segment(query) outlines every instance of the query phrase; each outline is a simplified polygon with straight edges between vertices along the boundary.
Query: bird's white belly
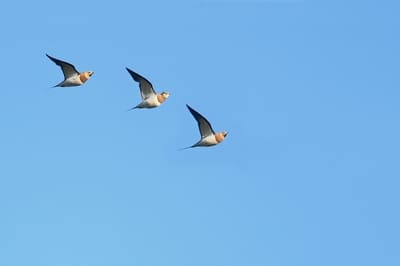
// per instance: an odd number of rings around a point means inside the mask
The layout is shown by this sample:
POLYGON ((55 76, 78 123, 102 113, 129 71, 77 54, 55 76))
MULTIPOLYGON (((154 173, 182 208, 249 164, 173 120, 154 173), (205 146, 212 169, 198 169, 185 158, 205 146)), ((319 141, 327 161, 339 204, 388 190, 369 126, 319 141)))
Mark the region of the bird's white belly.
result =
POLYGON ((156 107, 160 105, 160 104, 158 100, 156 95, 152 95, 154 96, 151 96, 144 101, 147 107, 156 107))
POLYGON ((66 79, 63 83, 64 86, 75 86, 80 85, 82 84, 81 80, 80 80, 78 75, 74 76, 73 76, 66 79))
POLYGON ((201 144, 202 142, 202 145, 206 146, 210 146, 218 144, 218 143, 214 135, 209 135, 211 136, 208 136, 202 139, 201 144))

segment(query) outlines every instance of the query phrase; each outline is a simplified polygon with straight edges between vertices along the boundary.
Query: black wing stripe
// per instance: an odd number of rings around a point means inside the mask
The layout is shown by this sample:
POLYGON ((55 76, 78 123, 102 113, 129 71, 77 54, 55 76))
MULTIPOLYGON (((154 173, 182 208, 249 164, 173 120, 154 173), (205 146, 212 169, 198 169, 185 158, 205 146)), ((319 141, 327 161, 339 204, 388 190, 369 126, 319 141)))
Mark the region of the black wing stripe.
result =
POLYGON ((78 75, 80 73, 76 70, 75 66, 70 63, 60 60, 50 56, 47 53, 46 56, 50 59, 57 65, 61 67, 63 67, 63 63, 65 65, 67 65, 73 69, 78 75))
POLYGON ((209 121, 199 113, 188 105, 186 104, 187 107, 193 116, 196 120, 198 124, 199 129, 202 137, 205 137, 206 132, 202 132, 204 131, 201 126, 203 122, 207 128, 206 127, 207 132, 208 130, 212 132, 211 133, 215 134, 215 133, 209 121))
POLYGON ((148 97, 146 96, 149 94, 156 94, 152 85, 150 81, 145 78, 137 73, 126 67, 126 69, 134 80, 135 81, 139 83, 139 86, 141 90, 142 98, 148 97))
POLYGON ((126 67, 126 69, 135 81, 140 83, 144 81, 145 82, 146 82, 152 86, 151 82, 142 76, 137 73, 126 67))

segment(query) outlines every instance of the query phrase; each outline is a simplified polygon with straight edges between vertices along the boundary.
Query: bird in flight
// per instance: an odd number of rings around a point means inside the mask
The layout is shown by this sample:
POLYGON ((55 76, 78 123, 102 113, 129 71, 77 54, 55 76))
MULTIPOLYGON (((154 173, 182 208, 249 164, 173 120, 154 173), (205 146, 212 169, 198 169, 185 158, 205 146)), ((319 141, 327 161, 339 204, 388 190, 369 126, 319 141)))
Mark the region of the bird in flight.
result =
POLYGON ((64 80, 58 84, 53 87, 64 87, 79 86, 83 84, 92 76, 94 72, 92 71, 78 72, 75 67, 71 64, 67 62, 57 59, 46 54, 47 57, 51 60, 57 65, 60 66, 62 71, 64 75, 64 80))
POLYGON ((216 133, 215 132, 212 127, 209 121, 203 116, 195 110, 188 105, 186 103, 186 105, 190 112, 196 120, 198 124, 199 132, 200 130, 201 139, 196 143, 191 146, 190 146, 186 148, 190 148, 202 146, 213 146, 218 144, 222 142, 226 137, 228 133, 229 132, 223 131, 216 133))
POLYGON ((154 108, 159 106, 171 95, 167 92, 156 93, 150 81, 149 81, 145 78, 137 73, 128 68, 126 68, 126 69, 135 81, 139 83, 140 92, 141 94, 142 102, 129 110, 132 110, 138 108, 154 108))

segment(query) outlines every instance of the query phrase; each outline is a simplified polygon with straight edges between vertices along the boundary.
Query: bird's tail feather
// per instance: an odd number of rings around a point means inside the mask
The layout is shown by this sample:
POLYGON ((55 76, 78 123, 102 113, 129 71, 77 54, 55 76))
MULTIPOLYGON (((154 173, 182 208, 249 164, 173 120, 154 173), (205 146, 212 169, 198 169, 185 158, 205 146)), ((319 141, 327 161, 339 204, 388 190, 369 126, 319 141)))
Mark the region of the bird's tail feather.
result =
POLYGON ((182 151, 188 149, 193 148, 198 146, 198 143, 197 143, 195 144, 194 144, 190 146, 178 149, 180 150, 178 151, 182 151))
POLYGON ((178 149, 178 151, 182 151, 188 149, 193 148, 193 146, 190 146, 186 147, 178 149))
POLYGON ((64 81, 61 81, 61 82, 53 86, 52 87, 52 88, 59 87, 63 87, 64 83, 64 81))
POLYGON ((137 106, 135 106, 127 110, 127 112, 135 109, 140 108, 137 106))

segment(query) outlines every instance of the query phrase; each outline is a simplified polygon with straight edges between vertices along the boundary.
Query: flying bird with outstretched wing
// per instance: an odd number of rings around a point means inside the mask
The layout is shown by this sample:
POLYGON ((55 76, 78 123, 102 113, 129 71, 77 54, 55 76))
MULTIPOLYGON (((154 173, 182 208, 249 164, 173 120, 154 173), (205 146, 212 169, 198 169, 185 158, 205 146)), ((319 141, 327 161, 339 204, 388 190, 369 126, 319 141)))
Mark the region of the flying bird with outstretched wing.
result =
POLYGON ((197 122, 201 137, 201 139, 196 143, 191 146, 187 147, 188 148, 198 147, 203 146, 213 146, 218 144, 222 142, 226 137, 228 133, 229 132, 223 131, 216 133, 213 129, 209 121, 203 116, 198 112, 186 104, 186 105, 190 112, 197 122))
POLYGON ((60 66, 64 76, 64 80, 58 84, 53 87, 64 87, 79 86, 85 83, 94 73, 93 71, 78 72, 75 67, 71 64, 67 62, 60 60, 46 54, 47 57, 51 60, 57 65, 60 66))
POLYGON ((145 78, 132 70, 128 68, 126 68, 126 69, 133 79, 134 81, 138 82, 142 100, 139 104, 129 110, 132 110, 138 108, 154 108, 159 106, 166 101, 166 99, 171 95, 167 92, 165 92, 157 93, 154 89, 150 81, 145 78))

